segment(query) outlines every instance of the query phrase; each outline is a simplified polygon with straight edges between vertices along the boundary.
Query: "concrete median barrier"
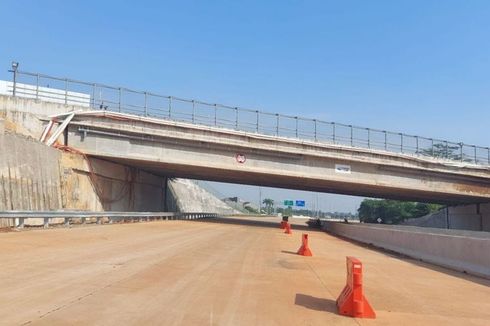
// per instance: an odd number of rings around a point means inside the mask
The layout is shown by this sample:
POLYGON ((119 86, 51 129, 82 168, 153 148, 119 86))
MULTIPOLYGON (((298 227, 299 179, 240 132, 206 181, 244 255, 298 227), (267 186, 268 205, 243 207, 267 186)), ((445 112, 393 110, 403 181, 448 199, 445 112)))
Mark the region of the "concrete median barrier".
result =
POLYGON ((431 263, 445 267, 490 279, 490 257, 488 253, 490 249, 490 233, 453 230, 445 230, 426 228, 396 226, 357 224, 351 224, 326 221, 323 225, 323 229, 334 234, 389 250, 431 263))

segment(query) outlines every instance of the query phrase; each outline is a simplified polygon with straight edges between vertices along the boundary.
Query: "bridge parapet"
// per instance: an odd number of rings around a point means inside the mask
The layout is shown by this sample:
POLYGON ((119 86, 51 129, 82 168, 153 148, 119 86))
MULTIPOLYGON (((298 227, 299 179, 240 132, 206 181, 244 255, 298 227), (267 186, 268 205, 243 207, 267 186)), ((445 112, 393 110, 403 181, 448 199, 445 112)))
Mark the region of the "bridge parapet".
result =
POLYGON ((375 197, 447 203, 474 203, 490 201, 490 168, 485 166, 371 149, 365 149, 333 144, 328 144, 197 125, 189 123, 134 116, 120 113, 93 111, 76 113, 69 125, 66 137, 68 144, 92 156, 113 160, 123 164, 134 165, 154 172, 179 177, 248 184, 375 197))
POLYGON ((273 136, 298 139, 322 143, 408 154, 424 157, 434 157, 440 159, 480 165, 490 165, 490 147, 485 147, 389 131, 287 115, 194 100, 113 86, 15 70, 13 82, 7 82, 3 87, 3 94, 13 95, 68 105, 75 105, 108 111, 126 113, 142 116, 177 121, 273 136))

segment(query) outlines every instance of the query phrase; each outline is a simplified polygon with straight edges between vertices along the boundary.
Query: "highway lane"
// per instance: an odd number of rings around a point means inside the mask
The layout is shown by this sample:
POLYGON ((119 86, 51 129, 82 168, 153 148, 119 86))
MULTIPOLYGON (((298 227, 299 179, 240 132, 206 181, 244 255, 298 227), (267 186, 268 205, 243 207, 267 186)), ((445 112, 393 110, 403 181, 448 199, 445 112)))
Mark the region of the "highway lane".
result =
POLYGON ((33 325, 122 325, 160 324, 171 325, 348 325, 366 324, 397 325, 407 324, 458 325, 465 324, 490 325, 490 281, 469 276, 361 246, 318 231, 308 230, 313 257, 296 256, 304 226, 293 226, 293 235, 287 235, 277 228, 278 219, 266 219, 269 223, 227 218, 207 221, 167 221, 80 227, 0 233, 0 325, 33 325), (361 259, 365 267, 365 293, 379 317, 375 320, 354 319, 337 315, 334 302, 345 283, 345 258, 349 254, 361 259))

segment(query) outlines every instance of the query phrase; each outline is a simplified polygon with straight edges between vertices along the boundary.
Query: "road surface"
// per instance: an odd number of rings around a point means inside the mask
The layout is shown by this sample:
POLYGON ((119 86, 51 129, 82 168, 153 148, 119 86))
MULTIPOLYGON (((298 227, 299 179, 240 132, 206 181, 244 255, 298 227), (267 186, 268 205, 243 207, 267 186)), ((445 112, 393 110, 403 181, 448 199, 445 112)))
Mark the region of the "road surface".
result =
POLYGON ((293 235, 287 235, 277 228, 278 220, 268 224, 249 222, 229 218, 210 221, 169 221, 80 227, 0 233, 0 324, 5 325, 147 325, 151 324, 170 325, 454 325, 490 325, 490 281, 477 278, 361 246, 318 231, 308 231, 314 257, 304 257, 293 254, 299 247, 302 230, 293 225, 293 235), (377 320, 356 319, 336 314, 335 300, 345 284, 345 259, 347 255, 357 256, 364 264, 365 294, 377 313, 377 320))

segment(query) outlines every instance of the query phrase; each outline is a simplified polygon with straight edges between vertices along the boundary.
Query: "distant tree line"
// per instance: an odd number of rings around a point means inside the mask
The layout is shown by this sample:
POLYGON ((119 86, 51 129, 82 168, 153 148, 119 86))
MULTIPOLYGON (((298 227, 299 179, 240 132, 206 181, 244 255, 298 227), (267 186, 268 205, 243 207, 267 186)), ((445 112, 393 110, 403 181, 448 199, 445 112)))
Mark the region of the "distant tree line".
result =
POLYGON ((436 204, 431 204, 425 203, 390 200, 384 200, 364 199, 361 204, 358 210, 358 215, 361 222, 370 223, 397 224, 406 219, 421 217, 439 210, 443 206, 436 204))
POLYGON ((318 211, 306 209, 295 209, 287 207, 286 208, 278 207, 275 212, 285 215, 300 215, 313 217, 326 218, 350 219, 356 219, 358 215, 348 212, 328 212, 318 211))

